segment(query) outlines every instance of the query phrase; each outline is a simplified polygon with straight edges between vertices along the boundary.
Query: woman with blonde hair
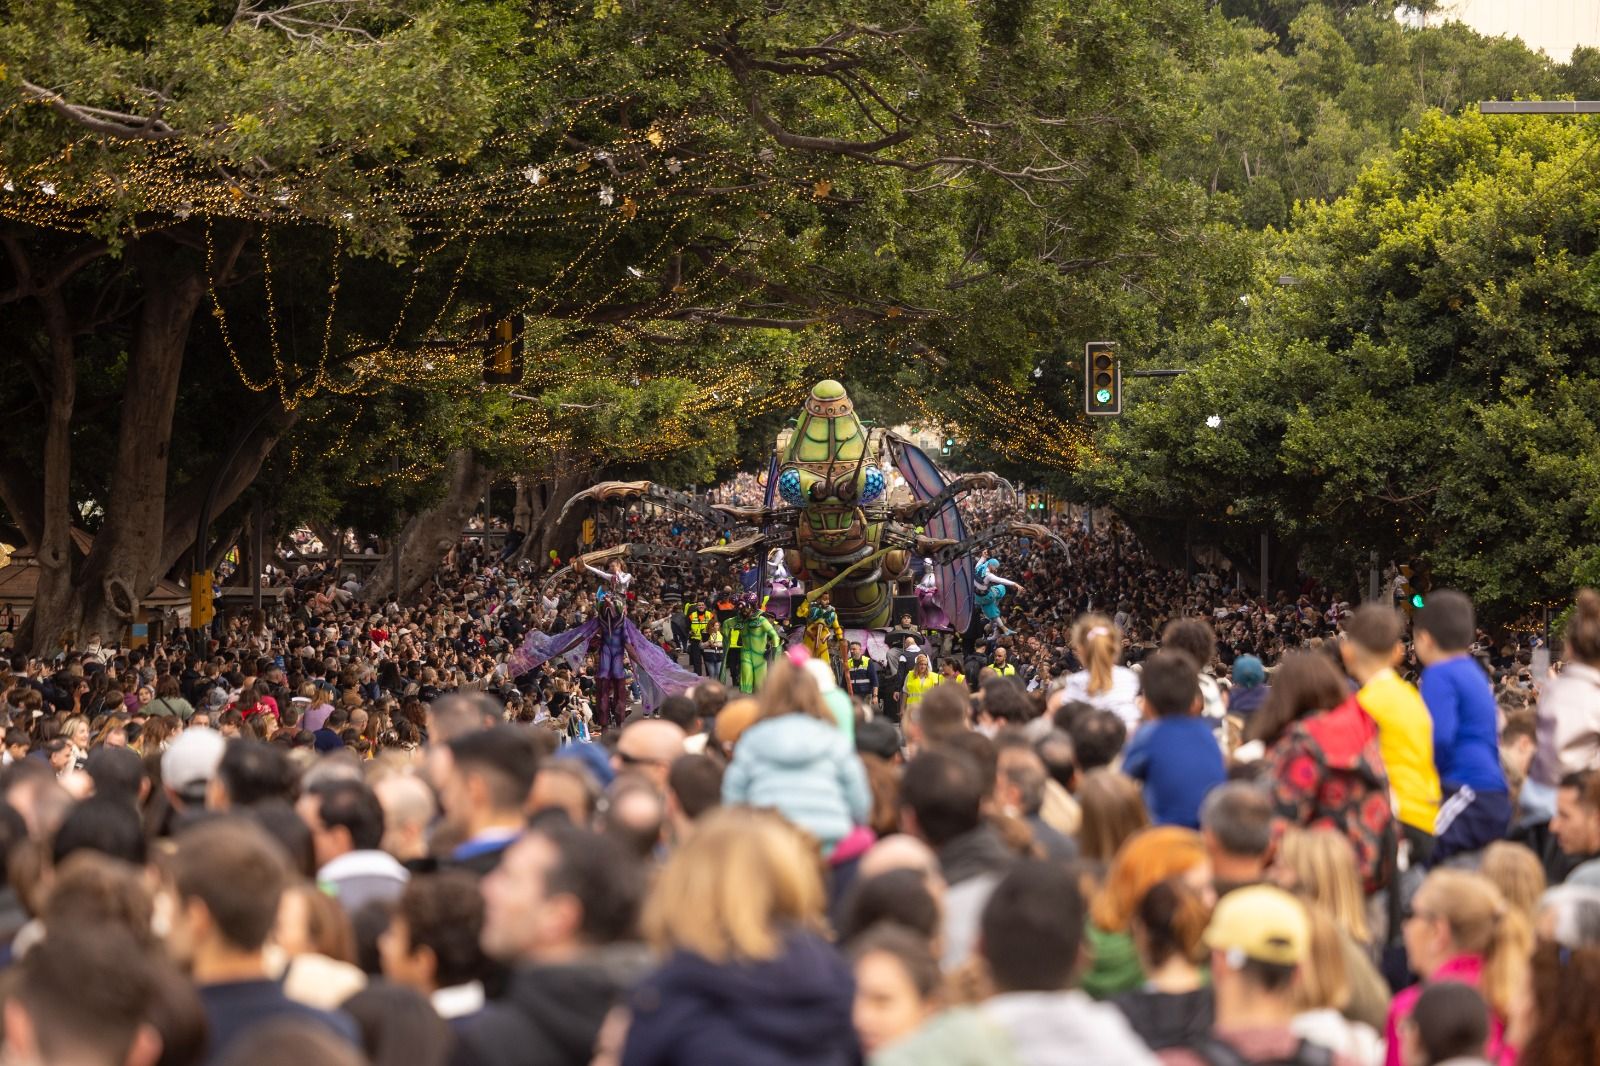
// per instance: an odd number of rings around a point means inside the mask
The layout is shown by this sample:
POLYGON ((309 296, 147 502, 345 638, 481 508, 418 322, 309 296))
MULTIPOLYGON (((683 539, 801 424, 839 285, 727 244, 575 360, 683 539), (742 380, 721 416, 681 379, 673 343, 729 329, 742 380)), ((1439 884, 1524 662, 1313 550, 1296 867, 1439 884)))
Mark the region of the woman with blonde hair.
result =
POLYGON ((1181 827, 1165 826, 1143 829, 1130 837, 1117 854, 1091 906, 1086 938, 1094 961, 1082 979, 1083 990, 1099 1000, 1137 989, 1145 979, 1131 933, 1133 919, 1153 885, 1176 878, 1198 896, 1208 911, 1213 904, 1212 869, 1203 840, 1198 832, 1181 827))
POLYGON ((664 865, 641 916, 644 934, 666 961, 631 995, 632 1021, 622 1055, 622 1066, 657 1066, 717 1062, 776 1062, 804 1066, 857 1061, 860 1054, 852 1021, 853 994, 850 968, 823 936, 826 897, 817 852, 803 836, 776 814, 768 811, 726 807, 708 813, 664 865))
POLYGON ((1080 853, 1082 858, 1101 867, 1108 866, 1127 839, 1150 824, 1140 785, 1132 779, 1114 770, 1099 768, 1086 775, 1076 794, 1081 813, 1079 837, 1080 853))
POLYGON ((1293 992, 1294 1005, 1297 1012, 1290 1024, 1292 1033, 1315 1045, 1329 1049, 1357 1066, 1381 1066, 1384 1053, 1383 1041, 1375 1027, 1348 1016, 1351 993, 1344 943, 1339 926, 1325 909, 1309 902, 1306 907, 1311 932, 1309 956, 1300 968, 1293 992))
POLYGON ((1334 830, 1289 828, 1282 835, 1275 853, 1271 876, 1278 885, 1322 909, 1359 944, 1365 947, 1372 940, 1365 909, 1365 902, 1352 848, 1346 838, 1334 830))
POLYGON ((88 719, 82 715, 72 715, 62 722, 59 735, 69 743, 72 754, 71 769, 83 769, 91 739, 91 732, 88 719))
POLYGON ((1269 875, 1280 887, 1297 895, 1312 910, 1324 914, 1331 920, 1343 962, 1342 981, 1348 992, 1339 1008, 1346 1017, 1377 1030, 1384 1025, 1389 1007, 1389 989, 1371 956, 1372 938, 1354 852, 1347 838, 1336 830, 1289 828, 1280 839, 1269 875))
POLYGON ((1496 841, 1485 849, 1478 871, 1499 889, 1509 905, 1522 912, 1531 924, 1535 921, 1537 906, 1547 887, 1545 870, 1538 857, 1525 845, 1510 841, 1496 841))
POLYGON ((1062 687, 1068 700, 1087 703, 1099 710, 1110 710, 1121 718, 1131 735, 1140 722, 1138 675, 1120 664, 1123 639, 1122 633, 1108 617, 1098 614, 1088 614, 1079 618, 1072 628, 1071 644, 1074 655, 1083 668, 1067 677, 1062 687))
POLYGON ((1477 988, 1493 1012, 1490 1039, 1485 1056, 1490 1062, 1508 1066, 1516 1061, 1516 1050, 1506 1043, 1504 1029, 1512 1003, 1528 979, 1532 932, 1522 912, 1508 905, 1494 884, 1479 874, 1444 867, 1430 873, 1415 894, 1402 932, 1411 969, 1422 977, 1422 982, 1395 995, 1385 1033, 1388 1044, 1387 1066, 1401 1066, 1399 1034, 1424 986, 1452 980, 1477 988))
POLYGON ((827 856, 859 827, 865 827, 872 812, 872 796, 861 760, 825 702, 817 683, 803 666, 803 649, 793 649, 770 668, 758 696, 758 720, 741 734, 722 782, 723 804, 775 809, 817 839, 827 856))
POLYGON ((91 749, 103 746, 123 747, 127 746, 126 728, 130 722, 126 714, 114 713, 103 717, 90 744, 91 749))

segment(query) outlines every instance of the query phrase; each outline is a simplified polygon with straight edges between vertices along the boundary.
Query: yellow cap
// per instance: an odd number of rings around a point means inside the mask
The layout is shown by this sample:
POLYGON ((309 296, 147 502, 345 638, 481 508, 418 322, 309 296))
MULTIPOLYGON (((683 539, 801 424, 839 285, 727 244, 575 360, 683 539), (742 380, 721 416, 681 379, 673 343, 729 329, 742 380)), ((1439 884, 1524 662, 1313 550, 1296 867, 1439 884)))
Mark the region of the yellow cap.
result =
POLYGON ((1302 902, 1286 892, 1270 885, 1255 885, 1231 891, 1217 903, 1204 937, 1205 945, 1216 952, 1233 953, 1261 962, 1289 967, 1296 966, 1305 960, 1309 952, 1310 932, 1309 920, 1302 902))

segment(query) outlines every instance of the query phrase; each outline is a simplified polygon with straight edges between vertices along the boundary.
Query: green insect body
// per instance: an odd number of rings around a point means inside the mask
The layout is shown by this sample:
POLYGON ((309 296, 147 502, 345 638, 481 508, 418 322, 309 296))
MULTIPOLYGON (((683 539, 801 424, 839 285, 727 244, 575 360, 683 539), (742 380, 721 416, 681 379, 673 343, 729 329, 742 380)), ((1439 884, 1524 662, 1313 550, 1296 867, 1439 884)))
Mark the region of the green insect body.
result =
MULTIPOLYGON (((780 444, 779 494, 785 503, 800 508, 794 550, 788 562, 793 571, 804 574, 809 588, 818 587, 879 550, 883 530, 882 509, 870 516, 864 506, 881 502, 884 491, 881 437, 864 428, 843 385, 829 378, 814 386, 786 440, 780 444)), ((832 589, 833 603, 844 625, 865 628, 883 627, 889 623, 893 601, 881 562, 875 561, 846 574, 832 589)))

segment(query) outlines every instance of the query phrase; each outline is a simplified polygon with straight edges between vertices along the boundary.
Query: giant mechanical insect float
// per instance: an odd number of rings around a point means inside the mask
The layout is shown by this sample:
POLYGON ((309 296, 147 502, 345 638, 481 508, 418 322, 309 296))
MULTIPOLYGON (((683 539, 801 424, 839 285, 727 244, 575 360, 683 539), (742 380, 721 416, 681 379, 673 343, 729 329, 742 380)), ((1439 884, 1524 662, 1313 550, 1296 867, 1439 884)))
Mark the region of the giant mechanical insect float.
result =
POLYGON ((1065 550, 1066 545, 1043 525, 1008 521, 968 536, 955 500, 968 490, 1010 487, 991 472, 964 474, 947 481, 937 465, 913 443, 860 420, 842 383, 825 379, 814 386, 793 425, 780 434, 769 463, 764 504, 758 507, 711 504, 649 482, 602 482, 575 495, 566 504, 562 515, 588 501, 647 500, 703 518, 729 538, 695 552, 655 545, 626 544, 583 555, 551 576, 546 587, 570 573, 624 558, 667 564, 756 556, 763 565, 759 585, 764 594, 769 589, 769 553, 778 548, 789 578, 805 589, 804 601, 794 612, 801 619, 825 591, 844 627, 877 630, 890 626, 896 583, 909 580, 913 558, 924 557, 934 576, 923 596, 925 616, 936 609, 955 632, 967 633, 977 609, 999 596, 991 570, 975 571, 972 558, 1006 537, 1029 537, 1065 550), (888 500, 890 467, 905 479, 913 498, 894 505, 888 500))
MULTIPOLYGON (((966 632, 988 580, 974 573, 972 558, 1009 536, 1026 536, 1067 549, 1049 529, 1029 522, 1004 522, 969 536, 955 502, 962 493, 980 488, 1009 488, 996 474, 962 474, 949 481, 922 449, 884 429, 864 427, 841 383, 819 380, 791 428, 779 434, 766 479, 766 500, 759 508, 706 503, 650 482, 601 482, 568 499, 563 514, 585 502, 644 499, 698 515, 728 534, 728 542, 690 552, 647 544, 625 544, 584 555, 550 577, 550 584, 573 570, 627 557, 645 562, 706 562, 705 556, 732 559, 754 555, 765 562, 771 549, 780 549, 790 578, 805 586, 808 603, 828 591, 843 627, 883 629, 890 624, 896 583, 909 578, 910 562, 919 555, 934 562, 934 600, 956 632, 966 632), (903 476, 914 498, 896 505, 888 501, 888 468, 903 476)), ((762 574, 763 593, 771 575, 762 574)))

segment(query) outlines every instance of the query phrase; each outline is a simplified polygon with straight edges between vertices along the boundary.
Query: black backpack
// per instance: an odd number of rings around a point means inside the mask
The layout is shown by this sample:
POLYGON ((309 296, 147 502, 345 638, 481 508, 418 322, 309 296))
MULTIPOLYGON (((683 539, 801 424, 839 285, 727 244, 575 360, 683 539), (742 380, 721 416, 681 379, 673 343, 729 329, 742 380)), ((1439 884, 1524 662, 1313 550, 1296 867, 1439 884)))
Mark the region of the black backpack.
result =
POLYGON ((1291 1056, 1285 1058, 1263 1059, 1247 1059, 1230 1045, 1214 1036, 1207 1036, 1186 1046, 1210 1066, 1332 1066, 1336 1058, 1329 1049, 1302 1039, 1291 1056))

